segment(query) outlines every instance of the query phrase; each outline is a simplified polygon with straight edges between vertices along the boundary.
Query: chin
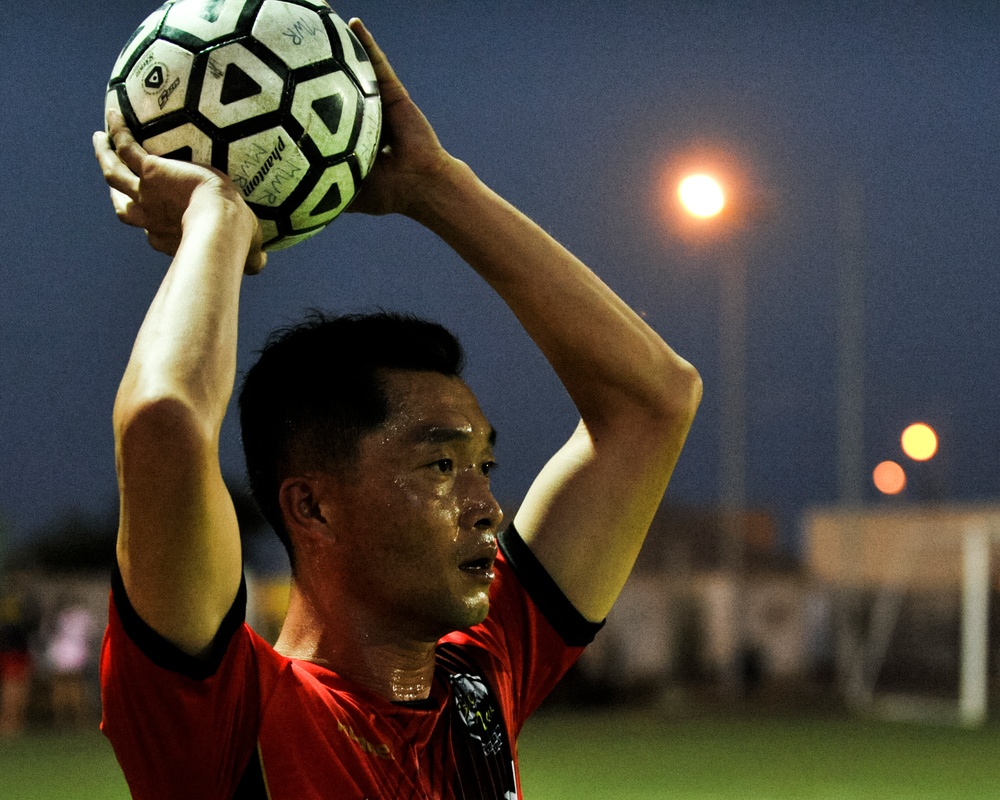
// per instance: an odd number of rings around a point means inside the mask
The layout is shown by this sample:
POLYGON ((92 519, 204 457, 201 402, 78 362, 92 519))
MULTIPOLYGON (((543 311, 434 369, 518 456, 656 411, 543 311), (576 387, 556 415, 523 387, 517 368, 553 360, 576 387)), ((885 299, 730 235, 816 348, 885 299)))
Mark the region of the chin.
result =
POLYGON ((469 625, 470 626, 482 623, 488 615, 489 609, 489 604, 488 600, 477 606, 472 612, 471 615, 473 618, 469 625))
POLYGON ((455 614, 450 628, 447 633, 466 629, 482 623, 487 617, 489 610, 489 602, 487 598, 476 598, 471 600, 463 607, 460 612, 455 614))
POLYGON ((470 628, 481 623, 486 619, 489 609, 489 600, 481 597, 473 597, 463 602, 453 603, 447 608, 437 607, 437 613, 420 615, 421 621, 414 633, 423 640, 430 641, 436 641, 452 633, 470 628))

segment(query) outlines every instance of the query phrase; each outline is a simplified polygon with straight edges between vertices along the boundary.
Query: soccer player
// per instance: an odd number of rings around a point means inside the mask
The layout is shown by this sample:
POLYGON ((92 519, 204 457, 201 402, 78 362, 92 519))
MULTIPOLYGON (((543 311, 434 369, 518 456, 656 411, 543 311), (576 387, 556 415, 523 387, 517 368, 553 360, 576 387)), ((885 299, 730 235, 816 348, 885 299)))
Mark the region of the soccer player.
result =
POLYGON ((385 112, 382 152, 351 210, 408 215, 444 239, 505 301, 555 370, 583 420, 534 481, 513 522, 501 532, 502 513, 489 489, 495 434, 459 373, 461 354, 453 337, 435 324, 393 314, 312 319, 274 338, 247 376, 239 405, 249 472, 260 505, 288 546, 294 571, 290 608, 274 649, 244 624, 245 598, 238 527, 217 459, 219 431, 235 382, 240 281, 264 266, 259 225, 229 180, 213 170, 147 155, 114 116, 110 136, 95 134, 95 150, 121 221, 145 229, 151 246, 174 256, 136 340, 113 410, 121 515, 108 630, 102 655, 103 725, 136 798, 518 798, 516 739, 523 723, 595 635, 628 575, 681 450, 701 395, 699 376, 590 271, 542 230, 482 184, 469 167, 446 152, 364 26, 350 23, 373 61, 385 112))

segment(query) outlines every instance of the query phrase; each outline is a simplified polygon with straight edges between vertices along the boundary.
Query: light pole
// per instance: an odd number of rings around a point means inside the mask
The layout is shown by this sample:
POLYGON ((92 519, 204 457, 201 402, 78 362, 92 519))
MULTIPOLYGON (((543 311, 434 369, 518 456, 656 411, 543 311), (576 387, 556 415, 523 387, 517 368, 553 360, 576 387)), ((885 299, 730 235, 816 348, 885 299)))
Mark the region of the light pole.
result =
MULTIPOLYGON (((840 186, 837 219, 838 265, 837 342, 837 476, 839 504, 846 514, 844 531, 845 573, 835 600, 835 630, 837 674, 843 694, 849 703, 859 703, 864 696, 862 624, 864 600, 860 588, 862 561, 861 541, 862 537, 861 514, 864 501, 864 304, 865 264, 863 196, 861 182, 853 175, 847 177, 840 186)), ((901 493, 906 482, 900 467, 880 466, 879 473, 872 476, 877 488, 885 494, 901 493), (885 492, 878 482, 897 491, 885 492)))
MULTIPOLYGON (((744 649, 742 620, 743 572, 745 558, 746 448, 746 336, 747 320, 746 259, 745 252, 737 235, 728 235, 721 250, 724 254, 724 274, 720 275, 719 348, 720 358, 719 497, 723 520, 724 562, 733 580, 732 639, 733 649, 724 678, 730 688, 740 690, 743 682, 742 658, 744 649)), ((725 192, 717 181, 703 173, 684 177, 678 187, 678 196, 684 209, 699 220, 709 220, 720 214, 726 206, 725 192)))

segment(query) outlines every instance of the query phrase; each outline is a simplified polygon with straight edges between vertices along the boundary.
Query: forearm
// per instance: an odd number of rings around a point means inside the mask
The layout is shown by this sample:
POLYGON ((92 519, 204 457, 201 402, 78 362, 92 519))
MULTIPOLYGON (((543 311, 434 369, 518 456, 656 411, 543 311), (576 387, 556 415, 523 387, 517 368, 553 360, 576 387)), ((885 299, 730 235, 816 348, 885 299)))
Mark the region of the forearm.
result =
POLYGON ((175 401, 189 409, 208 430, 219 429, 231 395, 235 376, 239 289, 252 230, 240 209, 218 203, 210 207, 194 205, 188 210, 180 246, 140 328, 116 401, 116 422, 121 422, 139 407, 164 400, 175 401))
POLYGON ((693 369, 670 349, 655 332, 580 261, 532 221, 485 186, 464 164, 456 163, 436 182, 434 192, 413 216, 448 242, 503 298, 555 370, 590 428, 606 423, 609 414, 619 415, 637 409, 654 414, 691 408, 693 385, 698 381, 693 369))

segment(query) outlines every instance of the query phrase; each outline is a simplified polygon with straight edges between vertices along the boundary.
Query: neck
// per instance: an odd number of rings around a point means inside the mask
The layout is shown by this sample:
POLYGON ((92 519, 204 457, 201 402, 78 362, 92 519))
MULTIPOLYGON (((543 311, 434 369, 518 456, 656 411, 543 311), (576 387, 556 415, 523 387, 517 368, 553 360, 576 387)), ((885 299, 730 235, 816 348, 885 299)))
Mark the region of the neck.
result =
POLYGON ((364 613, 344 613, 350 604, 341 602, 325 604, 318 604, 312 595, 293 581, 288 612, 275 649, 283 655, 313 662, 334 671, 341 677, 366 688, 394 702, 406 702, 424 700, 429 696, 434 674, 435 643, 416 640, 392 633, 382 624, 364 613))

